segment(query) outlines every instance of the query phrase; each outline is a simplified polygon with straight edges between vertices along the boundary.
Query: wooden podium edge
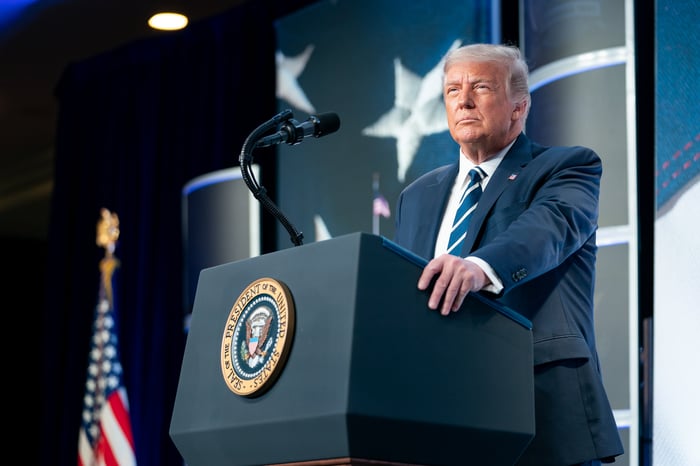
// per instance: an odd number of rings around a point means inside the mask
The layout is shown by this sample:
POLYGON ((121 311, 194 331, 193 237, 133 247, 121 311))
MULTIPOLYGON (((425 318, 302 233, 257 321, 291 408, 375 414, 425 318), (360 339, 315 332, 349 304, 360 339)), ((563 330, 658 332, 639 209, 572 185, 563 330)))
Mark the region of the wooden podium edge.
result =
POLYGON ((299 462, 281 463, 271 464, 266 466, 421 466, 421 465, 410 463, 404 463, 358 458, 344 457, 342 458, 336 458, 317 460, 312 460, 299 462))

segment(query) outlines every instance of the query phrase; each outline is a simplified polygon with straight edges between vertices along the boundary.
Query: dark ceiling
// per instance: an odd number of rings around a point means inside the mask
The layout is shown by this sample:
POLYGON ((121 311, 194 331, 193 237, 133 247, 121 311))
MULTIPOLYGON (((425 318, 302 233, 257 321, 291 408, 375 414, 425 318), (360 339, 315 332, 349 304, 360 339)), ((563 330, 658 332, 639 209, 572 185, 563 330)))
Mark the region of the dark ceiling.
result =
MULTIPOLYGON (((50 197, 53 185, 53 151, 57 106, 53 92, 59 78, 69 63, 83 60, 142 38, 169 33, 150 30, 146 23, 147 17, 158 2, 151 0, 14 0, 9 2, 0 1, 0 238, 22 238, 43 240, 47 238, 50 197)), ((240 5, 249 0, 178 0, 179 5, 188 12, 191 22, 210 17, 240 5)))

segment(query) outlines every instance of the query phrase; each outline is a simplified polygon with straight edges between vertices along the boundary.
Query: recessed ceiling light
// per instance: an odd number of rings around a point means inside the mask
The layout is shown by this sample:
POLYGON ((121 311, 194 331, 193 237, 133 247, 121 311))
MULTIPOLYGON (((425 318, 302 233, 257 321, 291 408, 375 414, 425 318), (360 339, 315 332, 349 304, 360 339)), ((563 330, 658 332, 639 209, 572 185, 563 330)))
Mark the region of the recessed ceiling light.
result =
POLYGON ((153 15, 148 21, 149 26, 154 29, 161 30, 165 30, 169 31, 182 29, 186 27, 188 23, 188 18, 182 14, 174 12, 161 12, 153 15))

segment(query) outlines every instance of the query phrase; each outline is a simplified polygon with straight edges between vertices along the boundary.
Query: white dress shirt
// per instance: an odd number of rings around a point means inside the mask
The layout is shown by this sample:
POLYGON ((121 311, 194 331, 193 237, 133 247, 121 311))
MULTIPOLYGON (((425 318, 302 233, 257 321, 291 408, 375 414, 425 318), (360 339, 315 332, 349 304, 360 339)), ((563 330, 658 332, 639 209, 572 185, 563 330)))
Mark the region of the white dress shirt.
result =
MULTIPOLYGON (((446 253, 453 222, 457 210, 459 205, 461 195, 469 181, 469 171, 476 166, 460 150, 459 161, 459 172, 455 180, 442 221, 435 246, 434 257, 441 255, 446 253)), ((481 187, 484 191, 490 179, 507 152, 515 141, 513 142, 500 151, 497 155, 478 165, 487 176, 481 180, 481 187)), ((502 283, 489 264, 482 260, 476 257, 469 256, 464 259, 474 262, 481 267, 493 283, 484 288, 487 291, 498 293, 503 289, 502 283)))

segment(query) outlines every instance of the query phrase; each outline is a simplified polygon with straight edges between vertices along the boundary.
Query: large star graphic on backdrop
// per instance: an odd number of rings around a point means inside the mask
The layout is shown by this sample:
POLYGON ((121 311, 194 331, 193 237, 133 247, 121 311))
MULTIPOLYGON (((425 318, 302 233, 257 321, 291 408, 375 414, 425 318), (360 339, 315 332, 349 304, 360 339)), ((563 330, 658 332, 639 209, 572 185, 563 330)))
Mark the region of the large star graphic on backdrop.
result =
POLYGON ((310 114, 315 113, 315 109, 306 95, 299 83, 297 79, 304 70, 314 49, 314 45, 307 45, 304 51, 300 54, 293 57, 287 57, 280 51, 276 51, 276 64, 277 82, 276 95, 278 99, 283 99, 296 108, 310 114))
POLYGON ((324 219, 320 214, 314 214, 314 225, 315 241, 321 241, 332 238, 324 219))
MULTIPOLYGON (((363 129, 361 134, 377 137, 391 137, 396 138, 397 158, 397 179, 403 183, 407 172, 415 157, 423 137, 448 130, 442 98, 442 77, 444 60, 444 56, 423 78, 404 67, 399 58, 394 58, 395 91, 394 106, 373 124, 363 129)), ((461 45, 461 40, 455 40, 449 49, 451 50, 461 45)))

